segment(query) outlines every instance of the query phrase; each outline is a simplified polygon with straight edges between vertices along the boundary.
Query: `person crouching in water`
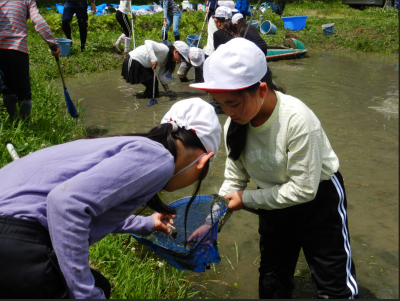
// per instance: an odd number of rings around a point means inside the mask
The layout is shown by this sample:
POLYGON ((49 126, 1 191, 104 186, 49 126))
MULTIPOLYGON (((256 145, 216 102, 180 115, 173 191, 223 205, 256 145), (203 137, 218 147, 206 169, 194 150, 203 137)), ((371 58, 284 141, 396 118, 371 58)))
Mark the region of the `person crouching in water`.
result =
MULTIPOLYGON (((163 43, 155 42, 147 39, 143 45, 138 47, 127 54, 123 63, 121 74, 126 81, 131 84, 143 84, 146 88, 143 94, 142 98, 153 98, 154 73, 157 65, 160 67, 158 74, 158 77, 165 91, 169 94, 172 92, 168 85, 171 81, 170 77, 174 71, 177 63, 179 64, 183 59, 189 62, 189 47, 184 41, 175 41, 172 46, 168 46, 163 43)), ((158 79, 155 79, 155 97, 159 97, 158 79)))
POLYGON ((156 231, 169 232, 176 210, 162 202, 158 194, 162 190, 170 192, 189 186, 197 182, 192 198, 195 198, 209 169, 210 163, 217 154, 222 130, 217 116, 209 104, 198 97, 176 102, 162 119, 161 124, 146 133, 78 140, 42 149, 13 162, 0 169, 0 269, 1 297, 8 299, 14 298, 29 299, 61 298, 88 299, 110 298, 111 287, 107 279, 89 266, 89 247, 104 238, 110 233, 134 233, 146 236, 156 231), (147 217, 132 214, 145 204, 157 212, 147 217))
POLYGON ((190 62, 188 62, 182 61, 177 72, 179 78, 181 82, 188 82, 189 80, 187 77, 187 75, 192 66, 195 68, 195 79, 194 83, 200 83, 204 82, 203 73, 203 64, 205 60, 205 52, 200 48, 194 47, 190 47, 189 56, 189 58, 190 62))

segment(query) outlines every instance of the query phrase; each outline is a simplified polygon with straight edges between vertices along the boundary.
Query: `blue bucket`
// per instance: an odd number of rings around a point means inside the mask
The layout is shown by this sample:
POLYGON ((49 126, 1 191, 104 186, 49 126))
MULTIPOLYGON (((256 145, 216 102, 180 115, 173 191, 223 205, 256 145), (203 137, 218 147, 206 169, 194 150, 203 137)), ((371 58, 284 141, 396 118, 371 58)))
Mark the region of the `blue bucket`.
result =
MULTIPOLYGON (((252 25, 256 27, 258 30, 259 22, 260 21, 254 20, 253 20, 252 23, 252 25)), ((248 24, 249 24, 250 21, 245 22, 248 24)))
POLYGON ((270 22, 271 21, 266 20, 261 24, 260 31, 263 34, 276 34, 277 28, 275 25, 270 22))
POLYGON ((190 47, 200 47, 201 43, 201 38, 200 36, 200 40, 198 35, 188 35, 187 38, 187 42, 190 47))
POLYGON ((60 56, 69 56, 72 42, 72 40, 63 38, 58 38, 57 41, 61 51, 60 56))
POLYGON ((284 23, 284 27, 285 29, 296 30, 303 30, 306 24, 306 20, 308 16, 293 16, 291 17, 281 17, 284 23))
POLYGON ((333 35, 334 29, 334 23, 329 23, 331 24, 326 24, 322 25, 323 32, 325 36, 329 35, 333 35))

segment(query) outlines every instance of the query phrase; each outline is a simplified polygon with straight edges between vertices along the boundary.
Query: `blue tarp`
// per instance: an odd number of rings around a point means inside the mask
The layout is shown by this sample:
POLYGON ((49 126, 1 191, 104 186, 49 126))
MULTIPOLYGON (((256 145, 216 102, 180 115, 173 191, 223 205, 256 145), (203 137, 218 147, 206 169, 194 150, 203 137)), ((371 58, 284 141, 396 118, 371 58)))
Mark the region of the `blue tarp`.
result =
MULTIPOLYGON (((132 5, 132 10, 135 11, 142 9, 149 10, 149 6, 151 5, 143 5, 135 6, 137 5, 132 5)), ((97 6, 96 7, 97 11, 96 15, 100 15, 103 14, 103 11, 107 4, 101 4, 97 6)), ((64 6, 60 4, 56 4, 56 8, 59 13, 62 14, 64 9, 64 6)), ((119 4, 111 4, 116 8, 120 7, 119 6, 119 4)), ((91 7, 92 6, 88 5, 88 9, 90 12, 91 7)), ((49 7, 48 9, 50 9, 49 7)))

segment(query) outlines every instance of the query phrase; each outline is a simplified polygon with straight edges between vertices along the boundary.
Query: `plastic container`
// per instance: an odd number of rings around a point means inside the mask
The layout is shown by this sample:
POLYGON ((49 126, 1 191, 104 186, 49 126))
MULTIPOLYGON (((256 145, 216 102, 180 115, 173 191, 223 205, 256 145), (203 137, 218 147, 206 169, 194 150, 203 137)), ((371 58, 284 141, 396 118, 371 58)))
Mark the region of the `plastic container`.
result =
POLYGON ((187 42, 190 47, 200 47, 201 43, 201 38, 200 36, 200 40, 198 35, 188 35, 187 38, 187 42))
POLYGON ((334 29, 334 24, 336 23, 328 23, 330 24, 326 24, 322 25, 323 32, 325 36, 329 35, 333 35, 334 29))
POLYGON ((150 12, 154 12, 154 5, 149 5, 149 10, 150 12))
POLYGON ((190 4, 188 0, 184 0, 182 3, 182 9, 186 9, 190 7, 190 4))
POLYGON ((200 10, 198 11, 202 10, 203 5, 202 4, 198 4, 197 10, 200 10))
POLYGON ((63 38, 59 38, 57 39, 56 39, 59 45, 61 51, 60 56, 69 56, 72 42, 72 40, 63 38))
POLYGON ((192 3, 194 4, 190 4, 192 5, 192 9, 193 11, 197 11, 198 5, 197 3, 192 3))
POLYGON ((291 17, 281 17, 284 23, 284 27, 285 29, 294 30, 303 30, 306 24, 306 20, 308 16, 293 16, 291 17))
MULTIPOLYGON (((253 20, 251 25, 255 26, 258 30, 259 22, 260 21, 254 20, 253 20)), ((248 24, 249 24, 250 21, 245 22, 248 24)))
POLYGON ((275 25, 270 22, 271 21, 266 20, 261 24, 260 31, 263 34, 276 34, 277 28, 275 25))

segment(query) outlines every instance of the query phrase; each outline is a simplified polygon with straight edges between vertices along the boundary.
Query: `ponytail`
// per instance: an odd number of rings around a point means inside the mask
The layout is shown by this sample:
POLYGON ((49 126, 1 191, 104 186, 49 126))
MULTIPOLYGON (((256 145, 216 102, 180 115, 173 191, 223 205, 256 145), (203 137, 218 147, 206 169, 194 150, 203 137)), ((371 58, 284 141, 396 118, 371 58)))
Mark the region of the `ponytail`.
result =
MULTIPOLYGON (((245 146, 247 138, 247 124, 242 125, 235 122, 231 120, 228 130, 226 139, 227 147, 229 152, 228 156, 233 160, 238 160, 245 146)), ((272 79, 272 73, 268 67, 267 72, 260 82, 265 82, 267 85, 269 90, 277 91, 285 93, 284 88, 277 85, 272 79)), ((231 92, 237 95, 243 97, 245 93, 249 93, 253 96, 258 89, 260 84, 259 82, 247 88, 231 92)))

